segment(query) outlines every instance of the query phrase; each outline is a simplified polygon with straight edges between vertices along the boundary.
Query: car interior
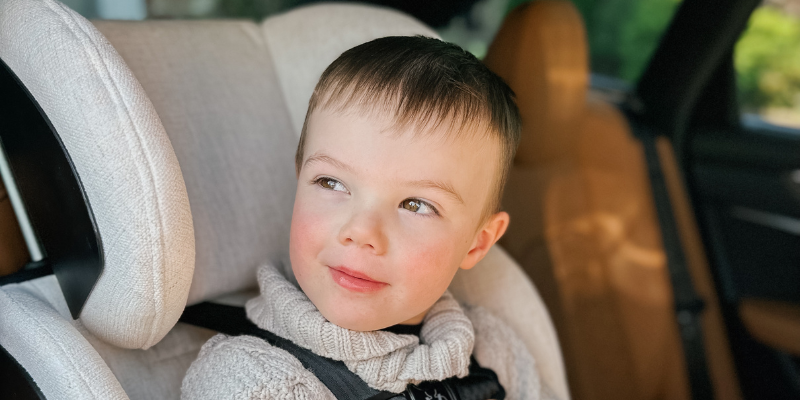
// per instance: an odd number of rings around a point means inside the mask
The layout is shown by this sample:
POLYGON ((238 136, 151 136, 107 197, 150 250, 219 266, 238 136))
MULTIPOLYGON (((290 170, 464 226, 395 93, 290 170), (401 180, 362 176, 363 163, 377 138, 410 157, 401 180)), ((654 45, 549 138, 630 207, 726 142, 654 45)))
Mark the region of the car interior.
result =
MULTIPOLYGON (((150 17, 143 20, 96 19, 55 0, 0 0, 0 399, 177 399, 186 370, 215 331, 179 321, 186 308, 209 302, 240 307, 257 293, 255 271, 265 262, 288 265, 288 233, 295 186, 294 155, 309 99, 320 73, 344 50, 377 37, 396 35, 448 36, 434 29, 477 2, 442 2, 443 15, 425 2, 305 2, 271 13, 257 11, 256 18, 187 18, 164 11, 163 1, 148 1, 150 17)), ((512 221, 504 237, 475 269, 459 272, 449 289, 460 301, 488 308, 516 331, 536 360, 540 376, 561 399, 800 399, 800 125, 783 124, 742 111, 741 44, 765 6, 797 11, 796 34, 800 44, 800 7, 791 0, 682 0, 675 5, 651 52, 642 56, 642 71, 630 86, 606 79, 595 72, 597 33, 582 1, 556 0, 512 1, 480 58, 514 90, 524 129, 502 202, 512 221)), ((796 82, 764 74, 762 87, 800 87, 800 56, 787 64, 798 72, 796 82)), ((789 101, 800 109, 800 89, 789 101)))

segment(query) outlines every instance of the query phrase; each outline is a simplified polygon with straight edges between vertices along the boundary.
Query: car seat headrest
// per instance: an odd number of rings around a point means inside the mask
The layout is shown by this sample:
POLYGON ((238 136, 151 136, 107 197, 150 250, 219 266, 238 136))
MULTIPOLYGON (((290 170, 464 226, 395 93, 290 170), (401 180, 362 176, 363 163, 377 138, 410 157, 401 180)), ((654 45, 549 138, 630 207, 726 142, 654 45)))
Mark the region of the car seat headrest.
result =
POLYGON ((0 55, 50 121, 70 170, 87 204, 85 221, 96 234, 96 244, 87 247, 97 255, 93 275, 78 271, 89 263, 60 261, 49 240, 41 240, 72 310, 95 336, 123 348, 147 348, 158 342, 176 322, 184 306, 256 286, 255 271, 264 262, 288 265, 288 231, 295 185, 293 157, 307 101, 322 70, 349 47, 386 35, 436 34, 414 19, 392 10, 355 5, 322 5, 305 7, 268 19, 261 25, 248 21, 98 21, 93 25, 60 3, 50 0, 7 0, 0 7, 0 55))
MULTIPOLYGON (((95 255, 96 268, 90 274, 83 271, 87 264, 51 245, 52 240, 41 235, 48 229, 41 227, 48 221, 32 221, 74 314, 79 314, 83 324, 90 332, 107 342, 124 348, 147 348, 158 342, 175 324, 186 302, 194 266, 194 236, 188 197, 176 156, 159 118, 145 92, 115 50, 91 24, 72 10, 52 0, 7 0, 0 3, 0 56, 38 105, 56 134, 55 140, 65 152, 64 160, 88 205, 84 210, 97 240, 74 244, 95 255)), ((9 157, 15 175, 24 169, 19 163, 40 163, 39 145, 27 149, 28 155, 9 157)), ((54 189, 47 201, 57 203, 63 200, 61 189, 74 191, 75 187, 54 189)), ((3 131, 3 144, 10 136, 27 134, 27 131, 3 131)), ((24 200, 27 189, 24 181, 18 181, 24 200)), ((68 238, 73 232, 62 232, 68 238)))
POLYGON ((321 73, 341 53, 351 47, 382 36, 423 34, 433 37, 434 32, 409 16, 390 9, 354 4, 322 4, 307 6, 269 17, 260 24, 245 20, 163 21, 94 21, 95 25, 119 52, 147 92, 173 143, 191 201, 195 232, 196 254, 195 272, 188 300, 191 304, 256 287, 256 270, 265 263, 280 265, 290 275, 288 258, 289 230, 296 186, 294 157, 308 102, 321 73))
POLYGON ((347 49, 377 38, 387 36, 403 36, 420 35, 437 38, 439 34, 412 17, 392 9, 348 3, 319 4, 297 8, 291 11, 265 19, 261 25, 264 35, 275 61, 275 67, 295 131, 298 137, 302 128, 310 98, 318 80, 325 68, 347 49))
POLYGON ((515 160, 515 164, 526 165, 541 164, 560 161, 577 148, 577 134, 584 113, 589 75, 586 35, 581 16, 571 2, 564 0, 540 0, 523 4, 512 11, 507 17, 488 51, 485 61, 488 66, 514 88, 523 121, 523 132, 515 160))

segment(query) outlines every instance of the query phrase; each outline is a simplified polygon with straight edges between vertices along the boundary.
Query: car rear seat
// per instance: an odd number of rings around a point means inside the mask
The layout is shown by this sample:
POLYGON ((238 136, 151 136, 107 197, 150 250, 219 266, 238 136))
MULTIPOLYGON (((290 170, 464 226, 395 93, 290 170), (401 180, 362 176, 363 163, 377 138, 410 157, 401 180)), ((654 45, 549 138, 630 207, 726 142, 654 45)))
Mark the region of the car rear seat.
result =
MULTIPOLYGON (((576 399, 689 399, 689 390, 667 265, 642 145, 633 135, 626 119, 618 109, 587 92, 589 67, 586 34, 580 15, 570 1, 542 0, 521 5, 508 16, 488 52, 485 62, 516 91, 523 118, 523 137, 503 203, 513 221, 501 243, 537 284, 558 328, 565 355, 571 391, 576 399)), ((706 355, 716 399, 742 398, 710 273, 683 185, 669 142, 659 137, 657 145, 694 286, 706 304, 702 323, 706 355)))

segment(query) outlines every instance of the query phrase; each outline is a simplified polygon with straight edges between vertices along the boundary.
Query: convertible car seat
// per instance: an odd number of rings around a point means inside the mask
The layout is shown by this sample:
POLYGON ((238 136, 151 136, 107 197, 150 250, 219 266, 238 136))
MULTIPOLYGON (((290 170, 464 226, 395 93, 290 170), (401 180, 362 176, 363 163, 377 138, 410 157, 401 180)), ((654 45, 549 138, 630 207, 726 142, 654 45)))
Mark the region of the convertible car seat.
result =
MULTIPOLYGON (((177 399, 183 375, 212 331, 176 322, 185 306, 205 301, 239 305, 254 295, 256 268, 267 262, 286 265, 295 180, 293 158, 310 93, 323 69, 345 49, 383 35, 436 34, 410 17, 386 9, 354 5, 321 5, 302 8, 255 23, 248 21, 88 21, 60 3, 50 0, 1 0, 0 5, 0 91, 3 97, 0 136, 12 176, 4 182, 20 194, 21 211, 28 219, 47 266, 20 272, 41 277, 0 285, 0 357, 2 368, 31 380, 34 393, 48 399, 177 399)), ((459 273, 450 288, 460 300, 489 308, 518 332, 536 359, 543 379, 561 398, 569 398, 557 336, 535 287, 505 252, 496 246, 476 268, 459 273)))

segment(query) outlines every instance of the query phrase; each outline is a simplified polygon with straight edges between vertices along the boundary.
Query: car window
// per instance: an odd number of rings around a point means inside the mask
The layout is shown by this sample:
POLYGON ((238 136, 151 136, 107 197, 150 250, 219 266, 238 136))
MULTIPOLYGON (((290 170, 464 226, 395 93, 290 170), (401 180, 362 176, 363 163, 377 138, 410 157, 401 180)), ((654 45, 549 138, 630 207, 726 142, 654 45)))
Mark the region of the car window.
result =
POLYGON ((767 0, 755 10, 751 16, 746 29, 736 44, 734 54, 734 62, 737 78, 738 99, 745 124, 754 125, 764 122, 789 128, 800 129, 800 0, 767 0))
POLYGON ((477 2, 466 12, 456 15, 444 26, 437 28, 437 31, 443 40, 457 44, 477 57, 482 59, 485 55, 492 40, 499 29, 506 14, 510 11, 509 6, 512 0, 482 0, 477 2))
MULTIPOLYGON (((609 83, 612 78, 628 85, 634 84, 643 71, 681 0, 572 0, 585 22, 590 52, 590 66, 594 76, 593 82, 609 83)), ((455 42, 479 57, 485 55, 488 46, 507 13, 528 0, 484 0, 476 3, 470 11, 462 15, 454 17, 449 24, 438 31, 445 40, 455 42)))
POLYGON ((585 21, 590 52, 591 69, 593 73, 617 78, 632 85, 638 79, 650 59, 679 4, 680 0, 573 0, 585 21))

